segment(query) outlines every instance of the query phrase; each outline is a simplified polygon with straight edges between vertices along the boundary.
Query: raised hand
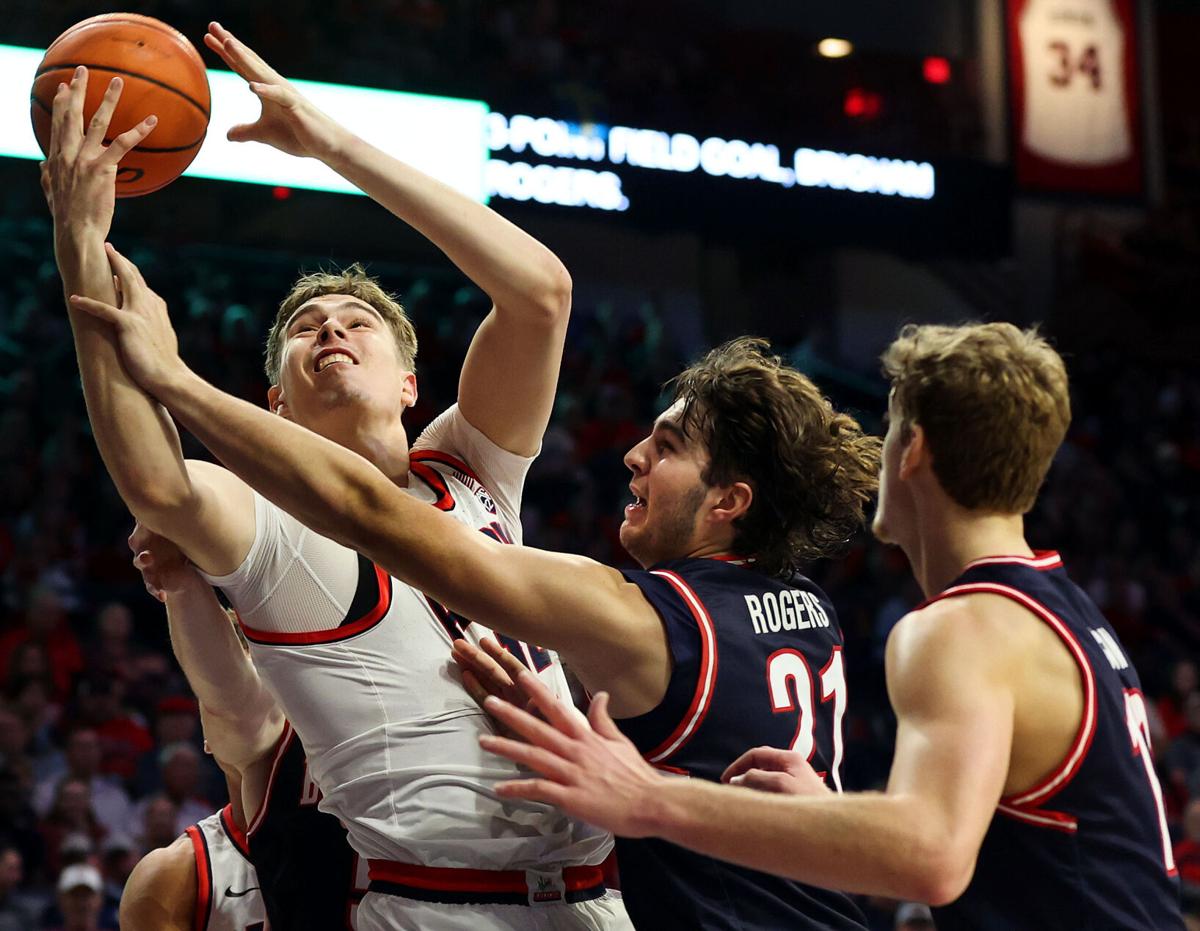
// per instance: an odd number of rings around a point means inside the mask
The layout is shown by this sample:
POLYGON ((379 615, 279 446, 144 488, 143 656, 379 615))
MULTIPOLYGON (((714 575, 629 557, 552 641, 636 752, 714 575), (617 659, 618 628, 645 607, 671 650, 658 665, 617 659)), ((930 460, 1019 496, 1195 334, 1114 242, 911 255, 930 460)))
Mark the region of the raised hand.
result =
POLYGON ((811 795, 828 794, 831 790, 800 753, 764 746, 747 751, 731 764, 720 777, 722 782, 780 794, 811 795))
POLYGON ((573 816, 626 837, 647 836, 652 832, 643 817, 656 790, 666 779, 644 760, 632 743, 620 733, 607 711, 608 695, 602 691, 595 696, 588 717, 568 703, 560 700, 529 671, 523 669, 515 679, 524 694, 545 718, 545 722, 513 704, 493 696, 485 700, 486 710, 527 742, 489 735, 479 737, 481 746, 537 772, 544 777, 500 782, 495 789, 503 797, 519 797, 554 805, 573 816))
POLYGON ((106 236, 111 224, 115 203, 115 187, 118 162, 149 135, 157 123, 157 117, 152 115, 106 144, 109 123, 121 94, 123 83, 119 76, 112 79, 98 108, 85 129, 83 122, 83 108, 88 82, 87 68, 78 66, 69 84, 60 84, 53 100, 51 134, 48 154, 41 167, 42 188, 54 218, 56 237, 67 235, 106 236))
POLYGON ((325 159, 334 154, 346 135, 340 126, 306 99, 285 79, 252 50, 217 22, 212 22, 204 39, 206 45, 223 60, 228 67, 248 82, 251 90, 259 98, 262 110, 258 121, 232 126, 227 135, 232 142, 262 142, 294 156, 325 159))
POLYGON ((130 376, 151 396, 187 370, 179 358, 177 338, 170 321, 165 302, 145 282, 138 268, 107 242, 105 248, 118 285, 121 307, 76 294, 70 296, 71 305, 113 325, 116 331, 123 363, 130 376))
POLYGON ((147 591, 161 602, 165 602, 168 594, 179 592, 201 580, 195 569, 175 544, 138 523, 128 539, 129 547, 134 554, 133 565, 140 571, 147 591))

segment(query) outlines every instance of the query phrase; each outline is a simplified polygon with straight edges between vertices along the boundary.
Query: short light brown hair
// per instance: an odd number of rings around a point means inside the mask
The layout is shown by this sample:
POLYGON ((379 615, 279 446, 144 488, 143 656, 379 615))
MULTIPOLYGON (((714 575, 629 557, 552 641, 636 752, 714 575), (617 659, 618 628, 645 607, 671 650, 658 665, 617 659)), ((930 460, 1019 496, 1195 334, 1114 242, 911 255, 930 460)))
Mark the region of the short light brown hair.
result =
POLYGON ((1063 360, 1036 328, 1023 330, 1009 323, 905 326, 882 356, 883 371, 892 384, 892 403, 905 431, 920 424, 932 455, 932 469, 948 496, 965 508, 1005 514, 1024 514, 1030 510, 1071 421, 1068 378, 1063 360))
POLYGON ((415 370, 417 339, 415 331, 403 307, 394 296, 385 291, 376 279, 368 275, 360 263, 355 263, 340 271, 323 271, 305 274, 298 278, 280 305, 268 336, 265 363, 266 375, 272 385, 279 385, 286 326, 296 310, 309 301, 325 295, 342 294, 357 298, 376 310, 394 333, 402 364, 410 371, 415 370))
POLYGON ((680 425, 686 434, 699 437, 711 459, 702 477, 709 486, 745 481, 753 488, 753 500, 746 514, 735 521, 734 553, 755 558, 759 568, 773 575, 794 571, 802 560, 836 555, 863 524, 866 506, 877 490, 881 441, 865 434, 853 417, 837 411, 812 381, 771 353, 768 341, 743 336, 713 350, 670 382, 676 399, 684 402, 680 425))

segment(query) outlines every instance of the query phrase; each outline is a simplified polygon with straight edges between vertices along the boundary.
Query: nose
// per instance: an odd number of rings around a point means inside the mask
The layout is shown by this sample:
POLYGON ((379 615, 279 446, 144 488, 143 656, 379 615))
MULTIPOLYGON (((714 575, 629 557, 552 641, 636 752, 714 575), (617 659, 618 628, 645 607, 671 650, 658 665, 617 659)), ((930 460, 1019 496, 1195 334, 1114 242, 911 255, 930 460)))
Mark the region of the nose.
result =
POLYGON ((323 344, 328 342, 331 338, 346 339, 346 333, 345 328, 335 319, 329 319, 324 322, 318 332, 318 341, 323 344))
POLYGON ((640 475, 646 472, 649 459, 647 454, 651 437, 647 437, 628 450, 623 459, 624 464, 636 475, 640 475))

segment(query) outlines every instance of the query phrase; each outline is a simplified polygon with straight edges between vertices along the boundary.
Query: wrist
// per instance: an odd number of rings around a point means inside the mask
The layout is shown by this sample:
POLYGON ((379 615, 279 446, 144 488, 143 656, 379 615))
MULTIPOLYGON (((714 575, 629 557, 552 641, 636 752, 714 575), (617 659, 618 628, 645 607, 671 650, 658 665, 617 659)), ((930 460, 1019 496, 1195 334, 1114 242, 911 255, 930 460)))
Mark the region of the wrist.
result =
POLYGON ((356 146, 361 141, 354 134, 338 123, 328 119, 328 126, 322 134, 322 144, 319 152, 314 153, 317 158, 333 170, 340 174, 349 163, 356 146))
POLYGON ((204 384, 201 378, 193 373, 177 353, 155 372, 153 383, 145 385, 146 390, 165 407, 174 412, 174 406, 184 401, 194 393, 197 383, 204 384))

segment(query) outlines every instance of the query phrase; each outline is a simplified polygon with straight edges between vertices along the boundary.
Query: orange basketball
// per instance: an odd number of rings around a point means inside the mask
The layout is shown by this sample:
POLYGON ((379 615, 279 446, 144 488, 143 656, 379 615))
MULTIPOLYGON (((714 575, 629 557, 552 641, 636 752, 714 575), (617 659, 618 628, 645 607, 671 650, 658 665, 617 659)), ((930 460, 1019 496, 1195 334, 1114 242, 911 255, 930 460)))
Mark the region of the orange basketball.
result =
POLYGON ((206 135, 210 110, 210 94, 204 63, 192 43, 178 31, 156 19, 136 14, 111 13, 91 17, 69 28, 51 44, 37 70, 31 94, 31 116, 36 137, 44 153, 49 149, 53 98, 60 83, 69 83, 77 65, 87 66, 89 75, 83 115, 85 127, 97 108, 112 77, 120 74, 125 84, 109 126, 108 140, 131 128, 153 113, 159 121, 150 135, 120 161, 116 183, 117 196, 135 196, 155 191, 178 177, 194 159, 206 135))

